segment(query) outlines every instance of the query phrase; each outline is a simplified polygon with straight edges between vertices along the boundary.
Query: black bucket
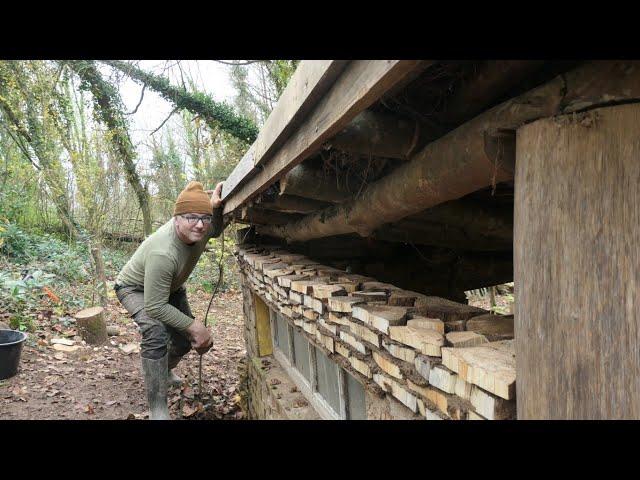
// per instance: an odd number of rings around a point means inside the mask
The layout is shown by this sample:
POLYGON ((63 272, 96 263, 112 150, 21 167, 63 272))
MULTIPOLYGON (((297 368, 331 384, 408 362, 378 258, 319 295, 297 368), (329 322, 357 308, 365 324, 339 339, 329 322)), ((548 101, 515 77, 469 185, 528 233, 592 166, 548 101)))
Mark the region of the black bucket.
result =
POLYGON ((27 334, 19 331, 2 329, 0 331, 0 380, 9 378, 17 374, 23 344, 27 337, 27 334))

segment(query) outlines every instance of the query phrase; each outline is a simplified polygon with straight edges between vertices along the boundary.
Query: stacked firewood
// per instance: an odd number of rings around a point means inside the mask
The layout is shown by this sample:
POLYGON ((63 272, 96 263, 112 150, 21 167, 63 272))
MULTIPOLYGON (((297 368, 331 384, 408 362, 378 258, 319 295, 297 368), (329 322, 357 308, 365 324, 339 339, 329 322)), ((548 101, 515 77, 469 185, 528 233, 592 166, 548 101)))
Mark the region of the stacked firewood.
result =
POLYGON ((300 254, 293 254, 279 249, 242 245, 236 253, 241 270, 251 289, 288 321, 300 328, 312 343, 322 349, 335 361, 355 375, 369 388, 391 395, 415 413, 430 419, 514 419, 516 415, 515 390, 515 357, 513 341, 513 316, 494 315, 482 309, 407 290, 360 275, 347 273, 334 267, 322 265, 300 254))

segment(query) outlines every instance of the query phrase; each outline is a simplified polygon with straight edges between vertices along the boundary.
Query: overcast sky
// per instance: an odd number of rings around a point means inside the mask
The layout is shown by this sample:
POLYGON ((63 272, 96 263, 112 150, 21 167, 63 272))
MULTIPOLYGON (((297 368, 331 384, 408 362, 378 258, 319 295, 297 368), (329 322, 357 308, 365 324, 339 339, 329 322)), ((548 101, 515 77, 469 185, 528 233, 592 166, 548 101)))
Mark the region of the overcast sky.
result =
MULTIPOLYGON (((142 158, 147 159, 148 151, 140 143, 148 142, 150 133, 160 126, 174 108, 172 104, 162 98, 156 93, 147 88, 144 93, 143 101, 135 114, 128 116, 132 140, 142 158)), ((198 60, 180 61, 183 72, 194 80, 198 88, 209 94, 217 101, 226 101, 231 104, 235 93, 231 83, 229 75, 231 67, 211 60, 198 60)), ((120 93, 127 112, 133 111, 140 100, 142 86, 127 78, 120 83, 120 93)), ((164 60, 153 61, 147 60, 139 63, 141 69, 161 75, 168 61, 164 60)), ((178 67, 172 67, 167 73, 173 84, 180 85, 178 67)), ((176 112, 166 125, 172 122, 178 126, 182 120, 176 112)), ((106 75, 113 75, 113 69, 104 65, 100 68, 106 75)), ((170 60, 169 65, 176 63, 170 60)), ((154 135, 160 136, 160 131, 154 135)))

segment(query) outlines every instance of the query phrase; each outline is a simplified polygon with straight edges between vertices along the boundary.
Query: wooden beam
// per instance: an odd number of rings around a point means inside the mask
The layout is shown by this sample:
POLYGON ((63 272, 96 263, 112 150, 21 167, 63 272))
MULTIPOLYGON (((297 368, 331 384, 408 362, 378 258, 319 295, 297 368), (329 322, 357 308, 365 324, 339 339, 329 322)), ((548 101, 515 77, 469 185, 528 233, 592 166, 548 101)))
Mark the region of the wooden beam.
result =
POLYGON ((282 225, 296 220, 303 217, 299 214, 294 214, 274 211, 251 207, 243 207, 239 220, 246 223, 266 225, 267 224, 275 225, 279 224, 282 225))
POLYGON ((359 113, 368 107, 418 65, 418 61, 400 60, 362 61, 351 61, 337 80, 311 113, 299 127, 294 135, 290 136, 280 149, 263 165, 263 169, 244 184, 231 196, 226 198, 224 213, 229 213, 258 194, 269 185, 306 158, 327 140, 343 128, 359 113))
POLYGON ((391 114, 369 111, 364 111, 357 116, 346 128, 334 136, 327 144, 332 147, 342 151, 366 155, 407 160, 417 147, 425 142, 421 140, 429 131, 417 121, 391 114))
POLYGON ((292 169, 280 180, 280 191, 281 195, 291 195, 302 196, 311 199, 333 203, 339 203, 345 201, 354 194, 348 190, 346 181, 337 181, 336 176, 334 174, 303 164, 299 164, 292 169))
POLYGON ((330 205, 329 203, 308 198, 292 195, 279 195, 274 197, 268 197, 262 196, 256 200, 256 204, 265 209, 290 213, 308 213, 325 208, 330 205))
POLYGON ((517 357, 517 406, 519 419, 640 419, 640 361, 638 355, 640 340, 640 304, 638 268, 638 246, 640 242, 640 161, 640 103, 601 108, 580 114, 539 120, 518 130, 514 257, 515 283, 515 337, 517 357))
POLYGON ((366 237, 383 224, 395 221, 441 203, 458 198, 490 185, 512 179, 515 159, 504 155, 514 151, 513 134, 506 133, 528 122, 566 112, 576 111, 614 102, 640 100, 640 61, 612 61, 607 62, 593 62, 557 77, 546 84, 505 102, 476 117, 443 137, 429 144, 409 162, 399 167, 390 174, 369 185, 358 198, 308 216, 295 224, 265 228, 262 233, 292 241, 303 241, 314 238, 356 232, 366 237), (496 148, 496 142, 505 142, 504 148, 496 148))
POLYGON ((250 147, 231 173, 224 182, 223 185, 221 196, 223 200, 233 193, 241 184, 245 179, 250 178, 250 176, 258 170, 254 165, 255 149, 255 144, 250 147))
POLYGON ((255 165, 263 164, 286 140, 291 133, 318 102, 326 91, 330 88, 347 64, 346 60, 308 60, 301 62, 280 97, 276 106, 267 119, 259 134, 255 144, 255 165))

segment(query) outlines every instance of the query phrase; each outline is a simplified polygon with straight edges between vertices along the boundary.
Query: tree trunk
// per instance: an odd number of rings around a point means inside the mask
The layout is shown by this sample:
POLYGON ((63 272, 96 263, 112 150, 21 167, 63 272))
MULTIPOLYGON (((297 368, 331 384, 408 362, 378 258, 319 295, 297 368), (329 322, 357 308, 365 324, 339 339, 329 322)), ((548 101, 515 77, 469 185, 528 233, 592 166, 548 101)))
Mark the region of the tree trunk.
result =
POLYGON ((106 278, 103 258, 100 243, 96 242, 90 249, 93 260, 94 260, 95 276, 98 282, 97 288, 101 299, 101 305, 106 308, 107 299, 106 278))
POLYGON ((319 169, 300 164, 292 169, 280 182, 280 193, 282 194, 299 196, 326 202, 337 203, 347 200, 355 193, 348 190, 343 182, 338 182, 334 174, 330 173, 326 173, 319 169))
POLYGON ((104 80, 92 61, 66 61, 81 79, 81 88, 90 91, 93 96, 95 105, 95 112, 99 120, 107 126, 110 131, 111 141, 116 152, 123 163, 127 179, 135 193, 143 215, 144 229, 145 236, 151 235, 152 223, 149 201, 149 195, 147 190, 143 185, 135 167, 135 150, 129 137, 127 124, 122 111, 122 104, 117 90, 104 80))
POLYGON ((92 307, 76 313, 75 317, 79 335, 89 344, 96 345, 100 345, 106 342, 108 337, 107 332, 106 325, 103 314, 104 310, 102 307, 92 307))

